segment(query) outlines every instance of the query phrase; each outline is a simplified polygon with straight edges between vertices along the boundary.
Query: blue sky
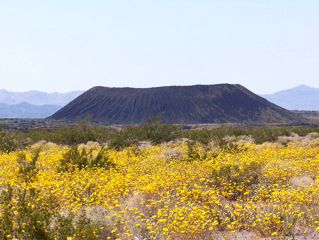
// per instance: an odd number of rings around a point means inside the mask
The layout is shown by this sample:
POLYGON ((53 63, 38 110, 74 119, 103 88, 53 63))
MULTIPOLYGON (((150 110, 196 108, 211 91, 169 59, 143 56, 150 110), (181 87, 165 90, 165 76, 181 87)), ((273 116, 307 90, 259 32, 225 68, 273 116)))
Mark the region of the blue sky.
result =
POLYGON ((257 94, 272 93, 304 84, 319 88, 319 0, 297 0, 181 0, 102 0, 86 1, 56 0, 52 1, 34 0, 0 0, 0 89, 15 91, 39 90, 49 92, 66 92, 76 90, 86 90, 94 86, 125 87, 154 87, 158 86, 230 83, 241 84, 257 94))

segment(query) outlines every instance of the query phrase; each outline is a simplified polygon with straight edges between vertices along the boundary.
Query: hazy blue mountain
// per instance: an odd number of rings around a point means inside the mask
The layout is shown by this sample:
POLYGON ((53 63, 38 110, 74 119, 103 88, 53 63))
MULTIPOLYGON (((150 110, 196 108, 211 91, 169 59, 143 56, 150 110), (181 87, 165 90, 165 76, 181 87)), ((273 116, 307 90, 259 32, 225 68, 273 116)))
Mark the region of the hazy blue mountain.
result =
POLYGON ((61 107, 57 105, 44 105, 38 106, 23 102, 22 103, 16 104, 10 104, 0 103, 0 118, 45 118, 51 115, 60 109, 61 107))
POLYGON ((261 95, 263 97, 269 101, 277 105, 287 109, 290 110, 319 110, 319 89, 317 88, 310 87, 306 85, 301 85, 294 88, 286 90, 281 91, 273 94, 261 95))
POLYGON ((39 91, 15 92, 11 92, 6 90, 0 89, 0 118, 45 118, 51 115, 70 102, 83 93, 85 91, 75 91, 64 93, 47 93, 39 91))
POLYGON ((0 103, 11 104, 18 104, 23 102, 38 106, 47 104, 48 105, 57 105, 61 107, 65 106, 67 104, 83 93, 85 91, 75 91, 64 93, 56 93, 58 92, 51 93, 47 93, 39 91, 16 92, 10 92, 4 89, 0 90, 0 103))

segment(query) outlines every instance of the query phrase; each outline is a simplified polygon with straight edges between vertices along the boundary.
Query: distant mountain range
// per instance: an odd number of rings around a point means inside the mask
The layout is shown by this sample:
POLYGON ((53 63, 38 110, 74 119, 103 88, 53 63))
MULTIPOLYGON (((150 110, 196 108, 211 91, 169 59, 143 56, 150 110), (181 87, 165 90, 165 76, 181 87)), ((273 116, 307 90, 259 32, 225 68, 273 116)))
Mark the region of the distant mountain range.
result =
POLYGON ((306 85, 300 85, 300 86, 290 89, 281 91, 273 94, 261 95, 263 97, 269 101, 277 105, 287 109, 290 110, 307 110, 309 111, 314 110, 318 111, 319 109, 319 89, 317 88, 310 87, 306 85))
POLYGON ((51 115, 60 109, 61 107, 57 105, 42 105, 38 106, 23 102, 23 103, 16 104, 12 105, 1 103, 0 104, 0 118, 45 118, 51 115))
POLYGON ((24 102, 34 105, 57 105, 62 107, 64 106, 84 92, 85 91, 75 91, 64 93, 56 93, 58 92, 51 93, 47 93, 39 91, 16 92, 11 92, 1 89, 0 90, 0 103, 10 104, 10 105, 14 104, 18 104, 24 102))
POLYGON ((84 92, 85 91, 76 91, 65 93, 47 93, 39 91, 17 92, 10 92, 2 89, 0 92, 0 118, 45 118, 51 115, 84 92))
POLYGON ((116 124, 137 124, 146 122, 148 118, 153 117, 162 113, 162 120, 177 123, 226 123, 257 122, 259 123, 298 122, 302 120, 299 116, 270 102, 263 98, 257 95, 240 85, 234 84, 218 84, 212 85, 176 86, 149 88, 119 88, 97 87, 92 88, 78 97, 54 114, 49 119, 73 121, 90 116, 92 121, 116 124))

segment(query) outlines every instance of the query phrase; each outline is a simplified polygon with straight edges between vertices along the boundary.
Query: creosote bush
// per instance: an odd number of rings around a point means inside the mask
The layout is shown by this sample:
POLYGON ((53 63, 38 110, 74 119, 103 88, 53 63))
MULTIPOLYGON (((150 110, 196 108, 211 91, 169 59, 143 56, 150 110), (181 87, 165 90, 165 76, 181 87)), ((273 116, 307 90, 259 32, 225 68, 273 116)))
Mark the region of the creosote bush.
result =
POLYGON ((149 141, 154 145, 180 138, 186 138, 193 141, 198 142, 206 146, 213 141, 220 147, 229 147, 229 144, 223 139, 227 136, 232 136, 237 137, 243 135, 250 136, 256 144, 260 144, 267 142, 276 142, 279 136, 289 136, 294 133, 301 137, 305 136, 310 133, 319 133, 319 128, 315 126, 276 126, 272 125, 260 127, 250 127, 241 128, 224 125, 210 129, 195 129, 187 128, 169 123, 162 123, 160 114, 156 117, 148 119, 146 123, 138 125, 128 125, 115 127, 92 124, 85 120, 79 120, 76 124, 64 125, 57 129, 47 130, 32 130, 24 129, 26 133, 10 132, 6 132, 0 129, 0 151, 12 151, 23 148, 30 144, 38 142, 42 140, 59 144, 74 145, 91 141, 101 143, 109 143, 109 147, 119 150, 137 144, 142 141, 149 141))
POLYGON ((235 163, 230 165, 223 165, 218 169, 213 169, 211 177, 213 181, 212 184, 217 187, 225 191, 229 191, 228 188, 232 190, 227 194, 226 198, 235 201, 245 196, 245 193, 253 191, 253 186, 259 184, 259 177, 261 174, 261 169, 260 164, 256 163, 257 162, 253 162, 248 165, 240 167, 239 165, 235 163))
POLYGON ((126 125, 121 129, 113 132, 112 137, 109 144, 108 145, 109 148, 119 150, 133 145, 137 145, 140 140, 141 142, 143 138, 142 137, 141 133, 138 128, 130 125, 126 125))
POLYGON ((0 123, 0 152, 10 152, 18 149, 22 147, 23 146, 22 141, 20 142, 16 140, 16 134, 9 132, 4 132, 0 123))
POLYGON ((179 127, 170 123, 161 124, 161 115, 159 115, 154 118, 152 118, 148 119, 147 123, 143 124, 140 126, 144 140, 148 140, 152 142, 154 144, 159 144, 164 142, 168 142, 177 138, 178 136, 179 131, 179 127))
POLYGON ((59 207, 60 203, 56 197, 52 195, 48 195, 42 196, 39 189, 32 186, 36 179, 38 171, 37 162, 39 158, 40 150, 36 148, 31 157, 31 161, 27 159, 25 152, 20 152, 17 157, 18 173, 18 177, 19 183, 14 185, 6 184, 6 189, 1 191, 0 198, 0 239, 8 240, 10 239, 33 240, 52 240, 59 239, 64 240, 71 239, 95 240, 102 232, 101 226, 94 224, 88 219, 84 213, 77 215, 71 212, 66 217, 59 213, 59 207))
POLYGON ((60 164, 59 169, 63 171, 71 171, 80 170, 88 168, 102 168, 106 170, 110 169, 111 168, 116 168, 116 166, 106 155, 107 148, 102 147, 96 156, 93 156, 92 151, 93 153, 93 149, 92 149, 88 151, 84 148, 81 150, 78 149, 78 146, 72 146, 69 151, 63 154, 63 158, 60 160, 60 164))
POLYGON ((121 129, 117 131, 113 132, 109 145, 109 148, 113 148, 119 150, 123 149, 123 148, 135 145, 136 146, 139 142, 144 141, 149 141, 153 144, 159 144, 164 142, 168 142, 175 139, 179 137, 180 128, 177 126, 169 123, 161 124, 160 115, 154 118, 148 119, 147 123, 142 124, 138 126, 126 125, 121 129))

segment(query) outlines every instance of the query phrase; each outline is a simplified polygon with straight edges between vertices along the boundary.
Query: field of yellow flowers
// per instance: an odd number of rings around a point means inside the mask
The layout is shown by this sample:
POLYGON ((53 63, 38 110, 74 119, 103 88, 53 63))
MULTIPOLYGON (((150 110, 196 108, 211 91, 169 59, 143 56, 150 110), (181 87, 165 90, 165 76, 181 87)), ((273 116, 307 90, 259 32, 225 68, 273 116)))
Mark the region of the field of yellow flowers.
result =
MULTIPOLYGON (((312 142, 305 145, 298 141, 286 144, 268 143, 257 145, 252 142, 238 143, 231 147, 221 149, 212 145, 205 146, 187 141, 177 140, 173 142, 153 146, 149 143, 120 150, 107 149, 101 153, 112 163, 108 168, 96 166, 90 167, 69 166, 68 170, 61 170, 62 160, 71 147, 52 144, 37 144, 23 150, 0 154, 0 178, 1 196, 0 209, 2 229, 1 239, 172 239, 236 239, 237 233, 251 233, 253 237, 285 238, 299 235, 304 237, 310 232, 319 239, 319 142, 312 142), (89 238, 79 227, 90 224, 93 235, 89 238), (82 225, 75 220, 80 213, 85 215, 82 225), (61 233, 67 224, 71 224, 68 231, 61 233), (56 224, 59 217, 60 225, 56 224), (35 231, 40 232, 33 236, 35 231)), ((101 146, 97 144, 78 145, 78 151, 84 148, 92 160, 101 152, 101 146)))

